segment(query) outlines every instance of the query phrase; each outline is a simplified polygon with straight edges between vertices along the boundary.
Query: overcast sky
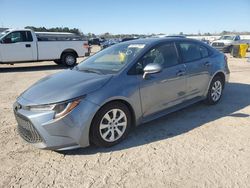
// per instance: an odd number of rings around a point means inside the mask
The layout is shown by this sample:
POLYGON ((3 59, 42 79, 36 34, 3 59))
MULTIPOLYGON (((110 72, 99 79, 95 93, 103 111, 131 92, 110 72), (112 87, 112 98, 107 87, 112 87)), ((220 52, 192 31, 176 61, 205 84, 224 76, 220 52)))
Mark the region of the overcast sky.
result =
POLYGON ((250 31, 250 0, 160 0, 0 0, 0 27, 4 27, 19 28, 27 26, 62 27, 74 27, 78 28, 84 33, 92 32, 98 34, 109 32, 114 34, 125 33, 135 33, 142 34, 159 33, 172 34, 181 32, 188 33, 220 32, 224 30, 237 31, 250 31))

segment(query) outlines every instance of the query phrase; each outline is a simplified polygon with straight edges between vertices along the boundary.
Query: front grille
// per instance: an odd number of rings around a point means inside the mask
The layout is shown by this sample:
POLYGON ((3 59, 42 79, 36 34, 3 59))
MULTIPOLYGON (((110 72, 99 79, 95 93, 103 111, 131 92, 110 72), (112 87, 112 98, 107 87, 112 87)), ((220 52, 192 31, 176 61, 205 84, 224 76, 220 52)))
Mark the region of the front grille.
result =
POLYGON ((212 46, 215 47, 223 47, 224 45, 224 43, 219 42, 216 42, 212 43, 212 46))
POLYGON ((43 140, 42 138, 34 127, 33 125, 28 119, 21 115, 16 112, 15 111, 15 116, 18 124, 17 128, 20 135, 23 139, 30 143, 36 143, 43 142, 43 140))

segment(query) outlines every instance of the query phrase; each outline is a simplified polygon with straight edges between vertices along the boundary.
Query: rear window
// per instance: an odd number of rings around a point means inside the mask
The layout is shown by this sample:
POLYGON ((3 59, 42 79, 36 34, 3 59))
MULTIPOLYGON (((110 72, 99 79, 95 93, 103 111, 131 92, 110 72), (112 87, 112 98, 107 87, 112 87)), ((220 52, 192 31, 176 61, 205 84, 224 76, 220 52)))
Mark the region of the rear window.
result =
POLYGON ((32 35, 30 31, 27 31, 26 34, 26 41, 31 42, 33 41, 32 35))
POLYGON ((184 62, 188 62, 197 60, 202 58, 200 50, 200 46, 196 44, 188 42, 183 42, 178 45, 180 45, 180 49, 182 56, 184 62))

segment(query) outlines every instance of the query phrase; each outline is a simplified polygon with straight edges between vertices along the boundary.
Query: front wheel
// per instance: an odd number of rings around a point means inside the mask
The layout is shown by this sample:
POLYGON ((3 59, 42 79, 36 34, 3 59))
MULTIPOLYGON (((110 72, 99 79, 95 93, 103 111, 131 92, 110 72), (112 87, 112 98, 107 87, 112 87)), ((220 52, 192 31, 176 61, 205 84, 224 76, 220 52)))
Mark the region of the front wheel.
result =
POLYGON ((212 81, 210 85, 206 100, 207 103, 211 105, 218 103, 221 98, 223 90, 223 84, 224 84, 221 78, 222 77, 216 76, 212 81))
POLYGON ((105 147, 109 147, 114 145, 122 141, 127 135, 129 131, 131 124, 131 116, 130 112, 128 108, 125 104, 117 102, 113 102, 106 105, 99 110, 95 116, 92 123, 90 132, 91 134, 90 136, 91 142, 98 146, 105 147))

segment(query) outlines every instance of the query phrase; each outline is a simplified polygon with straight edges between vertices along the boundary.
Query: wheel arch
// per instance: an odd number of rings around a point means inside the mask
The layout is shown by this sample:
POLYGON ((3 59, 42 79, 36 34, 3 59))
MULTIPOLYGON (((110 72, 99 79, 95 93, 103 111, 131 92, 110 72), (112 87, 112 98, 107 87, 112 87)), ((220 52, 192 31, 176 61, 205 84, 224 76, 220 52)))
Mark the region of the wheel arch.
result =
POLYGON ((205 95, 206 96, 208 92, 210 85, 213 79, 217 76, 221 77, 223 82, 223 89, 225 87, 226 79, 226 73, 222 71, 218 71, 216 72, 212 75, 207 88, 205 95))
POLYGON ((60 58, 62 58, 62 55, 66 53, 73 53, 76 57, 77 59, 79 57, 77 53, 74 49, 68 48, 69 49, 65 49, 61 54, 60 58))
POLYGON ((100 107, 96 113, 103 107, 108 104, 115 102, 119 102, 122 103, 127 106, 131 114, 132 122, 132 126, 133 128, 136 124, 136 117, 135 112, 133 107, 129 101, 123 98, 113 98, 109 100, 104 102, 100 107))
POLYGON ((222 79, 223 83, 223 88, 224 88, 226 80, 226 77, 224 73, 222 72, 217 72, 213 77, 212 79, 218 76, 219 77, 222 79))

